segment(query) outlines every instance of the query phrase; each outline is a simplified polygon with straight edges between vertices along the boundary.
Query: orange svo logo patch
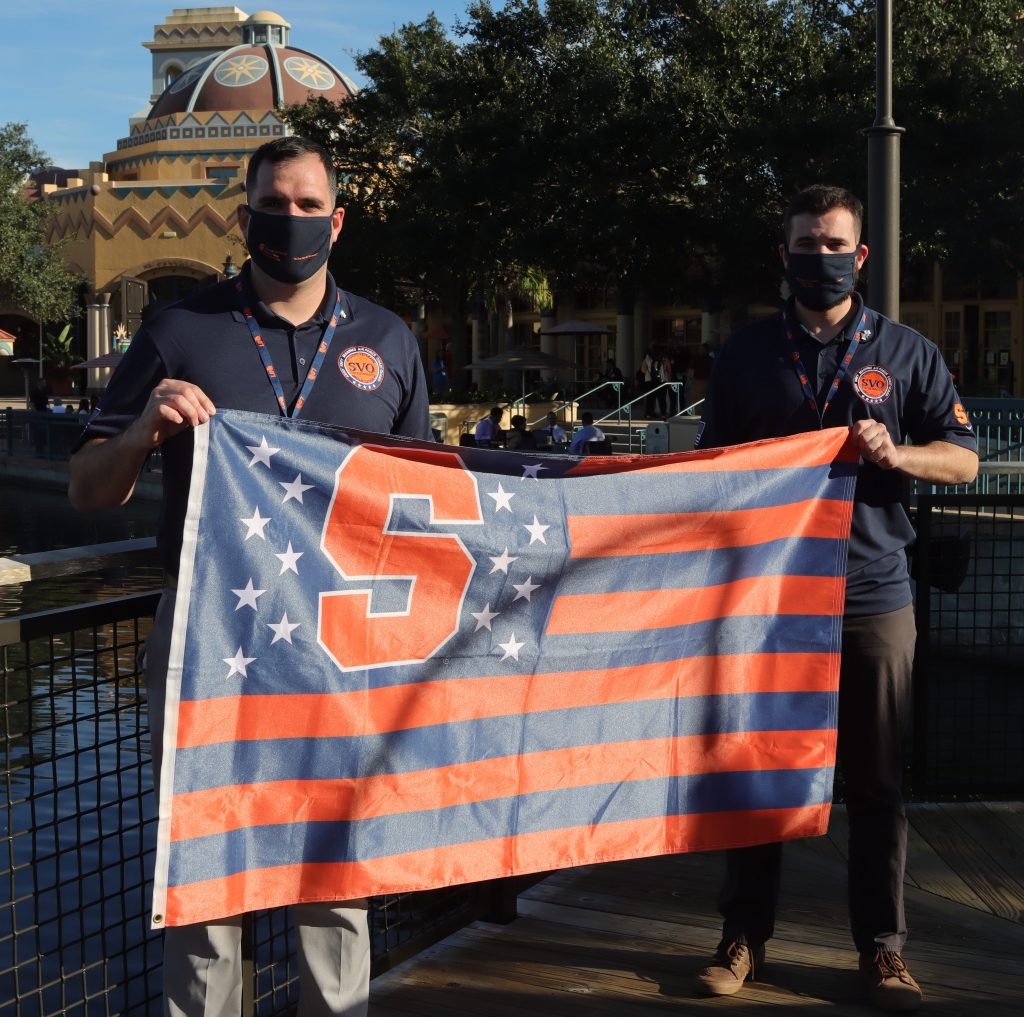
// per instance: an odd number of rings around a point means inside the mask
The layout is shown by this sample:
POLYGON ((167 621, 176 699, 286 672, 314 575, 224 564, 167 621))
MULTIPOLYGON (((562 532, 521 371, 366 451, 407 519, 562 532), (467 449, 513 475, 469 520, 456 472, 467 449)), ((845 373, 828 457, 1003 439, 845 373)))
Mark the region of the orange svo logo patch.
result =
POLYGON ((873 404, 885 402, 891 394, 893 389, 893 382, 890 374, 883 367, 876 365, 871 365, 858 370, 853 379, 853 387, 863 401, 873 404))
POLYGON ((958 423, 969 428, 972 426, 968 413, 962 404, 956 403, 954 406, 954 411, 955 417, 958 423))
POLYGON ((341 353, 338 359, 338 366, 343 377, 356 387, 364 391, 373 391, 379 388, 383 382, 385 373, 383 360, 375 350, 367 347, 359 346, 348 348, 341 353))

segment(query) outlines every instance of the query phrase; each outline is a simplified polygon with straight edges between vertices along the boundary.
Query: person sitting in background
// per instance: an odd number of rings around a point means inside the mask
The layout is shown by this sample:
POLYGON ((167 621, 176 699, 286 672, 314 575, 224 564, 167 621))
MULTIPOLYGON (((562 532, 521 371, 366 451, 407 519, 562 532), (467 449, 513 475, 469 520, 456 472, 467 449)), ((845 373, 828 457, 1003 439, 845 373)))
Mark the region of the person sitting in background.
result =
POLYGON ((63 414, 66 412, 66 408, 63 404, 63 398, 55 395, 51 409, 51 412, 57 414, 63 414))
POLYGON ((490 410, 489 415, 478 422, 474 432, 477 446, 483 448, 500 447, 503 442, 504 433, 500 425, 504 410, 499 406, 495 406, 490 410))
POLYGON ((546 417, 546 426, 542 428, 540 433, 548 438, 553 449, 560 450, 564 450, 568 443, 568 436, 565 430, 559 425, 557 416, 553 411, 549 411, 546 417))
POLYGON ((588 411, 583 413, 581 418, 582 426, 576 433, 568 449, 569 453, 582 454, 586 453, 586 444, 591 441, 601 441, 605 439, 603 431, 594 425, 594 415, 588 411))
POLYGON ((534 450, 538 447, 535 435, 526 428, 526 418, 521 415, 514 415, 511 419, 511 430, 507 433, 506 446, 507 450, 534 450))

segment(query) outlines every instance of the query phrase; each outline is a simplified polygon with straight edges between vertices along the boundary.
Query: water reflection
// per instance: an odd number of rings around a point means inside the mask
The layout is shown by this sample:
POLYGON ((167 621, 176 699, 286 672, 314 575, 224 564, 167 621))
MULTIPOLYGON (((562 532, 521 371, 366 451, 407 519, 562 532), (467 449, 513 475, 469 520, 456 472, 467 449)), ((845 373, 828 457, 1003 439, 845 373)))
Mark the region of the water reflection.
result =
MULTIPOLYGON (((74 511, 63 492, 34 490, 14 485, 2 485, 0 489, 0 557, 151 536, 155 534, 159 516, 159 503, 140 499, 120 508, 85 514, 74 511)), ((0 618, 40 611, 155 588, 163 578, 156 567, 115 567, 100 573, 64 577, 10 586, 0 586, 0 618)))

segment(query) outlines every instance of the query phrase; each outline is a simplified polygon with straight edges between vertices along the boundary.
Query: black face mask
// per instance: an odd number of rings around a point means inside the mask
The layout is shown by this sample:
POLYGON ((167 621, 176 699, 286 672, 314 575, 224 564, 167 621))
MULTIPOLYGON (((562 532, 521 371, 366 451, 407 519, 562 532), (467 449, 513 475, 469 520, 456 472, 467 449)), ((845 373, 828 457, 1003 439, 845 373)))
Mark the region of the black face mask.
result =
POLYGON ((856 252, 835 254, 795 252, 789 251, 786 269, 786 276, 791 291, 798 301, 810 310, 825 311, 840 304, 853 291, 856 280, 856 252))
POLYGON ((246 243, 253 262, 270 277, 282 283, 295 284, 309 279, 326 263, 331 247, 332 217, 283 215, 257 211, 246 205, 250 218, 246 233, 246 243))

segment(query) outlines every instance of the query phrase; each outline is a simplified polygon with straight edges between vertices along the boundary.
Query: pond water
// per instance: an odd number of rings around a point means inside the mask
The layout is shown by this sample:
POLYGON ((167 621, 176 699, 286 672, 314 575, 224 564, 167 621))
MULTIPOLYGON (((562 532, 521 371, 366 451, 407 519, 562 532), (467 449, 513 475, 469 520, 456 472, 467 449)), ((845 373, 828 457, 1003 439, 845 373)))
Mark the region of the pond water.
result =
MULTIPOLYGON (((90 513, 79 513, 71 506, 64 492, 40 490, 18 484, 1 484, 0 489, 0 557, 151 536, 156 532, 160 509, 156 501, 137 499, 120 508, 90 513)), ((8 617, 153 588, 160 584, 160 572, 157 568, 119 567, 88 575, 80 575, 0 587, 0 617, 8 617)))

